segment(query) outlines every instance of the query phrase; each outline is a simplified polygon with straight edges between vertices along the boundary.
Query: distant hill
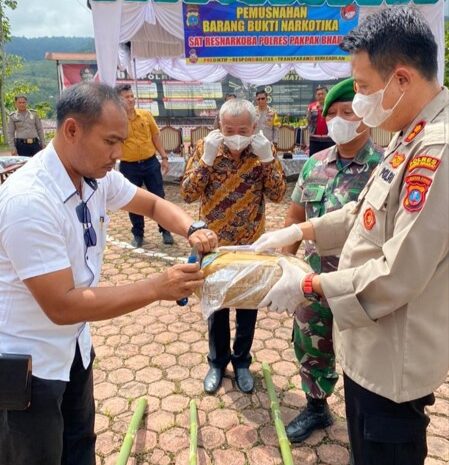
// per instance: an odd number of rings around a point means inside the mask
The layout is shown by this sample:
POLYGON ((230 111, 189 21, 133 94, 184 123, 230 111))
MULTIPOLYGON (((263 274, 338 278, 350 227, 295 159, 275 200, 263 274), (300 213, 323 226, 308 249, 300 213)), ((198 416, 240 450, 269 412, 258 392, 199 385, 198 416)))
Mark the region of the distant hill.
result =
POLYGON ((43 60, 46 52, 95 52, 94 39, 89 37, 42 37, 36 38, 12 37, 11 41, 5 44, 6 53, 17 55, 22 57, 26 60, 34 61, 39 60, 43 60))

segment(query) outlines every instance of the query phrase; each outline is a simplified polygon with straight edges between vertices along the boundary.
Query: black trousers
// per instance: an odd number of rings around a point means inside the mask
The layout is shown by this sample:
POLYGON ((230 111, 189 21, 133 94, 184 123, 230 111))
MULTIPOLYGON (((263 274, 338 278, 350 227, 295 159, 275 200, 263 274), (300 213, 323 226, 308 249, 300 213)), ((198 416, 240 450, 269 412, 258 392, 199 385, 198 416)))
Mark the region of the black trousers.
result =
POLYGON ((18 155, 23 156, 29 156, 29 157, 33 156, 42 149, 39 141, 36 137, 31 144, 27 143, 25 139, 15 139, 15 145, 17 152, 18 155))
POLYGON ((95 408, 93 394, 93 385, 92 364, 94 356, 93 350, 91 363, 88 369, 84 369, 78 346, 71 369, 69 382, 49 380, 33 377, 31 406, 26 411, 12 411, 0 410, 0 465, 95 465, 95 445, 96 437, 94 430, 95 408))
POLYGON ((411 401, 397 403, 365 389, 344 375, 344 387, 348 430, 352 455, 353 465, 423 465, 427 454, 426 429, 429 423, 429 419, 424 410, 427 405, 432 405, 435 399, 433 394, 411 401))
MULTIPOLYGON (((156 156, 154 156, 148 159, 136 162, 132 162, 120 161, 120 171, 130 182, 139 187, 145 186, 148 191, 164 199, 165 197, 160 163, 156 156)), ((132 228, 131 231, 134 236, 143 237, 144 233, 144 217, 133 213, 129 213, 129 217, 132 224, 132 228)), ((166 230, 163 227, 159 225, 159 231, 162 232, 166 230)))
POLYGON ((230 349, 230 332, 229 309, 225 308, 215 312, 209 317, 208 322, 209 353, 208 356, 209 365, 213 367, 225 369, 229 362, 231 361, 234 368, 246 368, 250 366, 252 359, 250 352, 254 336, 258 310, 250 310, 236 309, 236 329, 232 353, 230 349))

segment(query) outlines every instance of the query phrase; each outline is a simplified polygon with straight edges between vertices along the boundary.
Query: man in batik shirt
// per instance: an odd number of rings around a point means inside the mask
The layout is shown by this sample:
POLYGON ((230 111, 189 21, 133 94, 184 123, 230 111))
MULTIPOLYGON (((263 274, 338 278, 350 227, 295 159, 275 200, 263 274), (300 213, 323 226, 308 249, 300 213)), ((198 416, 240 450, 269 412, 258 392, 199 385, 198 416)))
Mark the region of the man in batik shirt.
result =
MULTIPOLYGON (((255 108, 249 101, 240 99, 231 99, 224 104, 220 110, 220 130, 214 130, 203 140, 199 141, 191 158, 188 162, 181 186, 181 193, 185 201, 189 203, 200 199, 200 217, 218 236, 220 245, 239 245, 252 244, 265 230, 265 197, 274 202, 281 202, 286 190, 285 178, 280 161, 273 156, 274 151, 271 142, 261 133, 255 134, 257 116, 255 108)), ((250 351, 254 335, 257 314, 257 310, 236 309, 236 332, 232 353, 230 347, 229 308, 214 312, 208 319, 209 349, 208 359, 210 367, 204 381, 204 388, 207 393, 213 393, 219 388, 227 365, 231 361, 234 368, 237 387, 243 392, 248 393, 254 389, 254 381, 249 370, 251 359, 250 351)))

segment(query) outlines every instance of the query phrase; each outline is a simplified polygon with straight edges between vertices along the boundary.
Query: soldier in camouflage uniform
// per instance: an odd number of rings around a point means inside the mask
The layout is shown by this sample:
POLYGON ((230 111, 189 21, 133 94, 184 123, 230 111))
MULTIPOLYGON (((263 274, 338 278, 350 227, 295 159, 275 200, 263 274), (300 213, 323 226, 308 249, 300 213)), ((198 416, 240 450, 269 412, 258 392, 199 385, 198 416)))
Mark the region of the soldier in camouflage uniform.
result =
MULTIPOLYGON (((304 165, 292 195, 292 201, 286 219, 286 225, 302 222, 309 218, 322 216, 326 213, 339 209, 345 204, 356 199, 368 180, 373 170, 382 159, 382 151, 371 143, 368 130, 360 134, 356 132, 360 120, 353 114, 351 103, 354 96, 353 79, 347 79, 333 87, 327 95, 323 109, 323 114, 326 118, 330 135, 337 144, 313 155, 304 165)), ((338 376, 335 370, 335 357, 333 349, 332 332, 333 317, 326 300, 320 302, 301 305, 295 312, 293 335, 295 353, 300 365, 300 374, 303 388, 307 398, 307 406, 287 427, 287 434, 290 442, 301 442, 315 430, 329 426, 333 421, 327 405, 327 399, 333 392, 338 376)), ((339 256, 320 257, 314 242, 306 241, 305 246, 305 259, 316 273, 335 271, 338 267, 339 256)), ((284 249, 284 252, 297 253, 298 243, 284 249)))

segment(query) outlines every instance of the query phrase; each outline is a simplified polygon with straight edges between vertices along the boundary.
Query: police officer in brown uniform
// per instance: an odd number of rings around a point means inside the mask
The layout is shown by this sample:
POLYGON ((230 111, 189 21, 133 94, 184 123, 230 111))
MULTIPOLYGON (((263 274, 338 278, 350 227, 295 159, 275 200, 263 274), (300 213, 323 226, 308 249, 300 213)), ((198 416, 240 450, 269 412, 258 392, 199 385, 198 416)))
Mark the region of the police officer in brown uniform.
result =
POLYGON ((426 429, 429 421, 424 408, 434 403, 433 392, 446 378, 449 367, 449 208, 449 91, 437 82, 437 45, 428 25, 418 11, 411 7, 389 7, 370 16, 343 39, 342 48, 350 52, 357 93, 353 101, 353 109, 366 125, 396 132, 381 163, 356 201, 345 205, 341 210, 263 236, 255 243, 258 250, 282 246, 299 239, 314 240, 321 255, 341 254, 338 271, 317 275, 305 274, 298 269, 292 270, 282 261, 283 275, 261 304, 280 310, 293 309, 306 298, 313 301, 325 296, 334 316, 334 341, 337 356, 343 369, 348 429, 354 465, 423 465, 427 454, 426 429), (296 234, 288 234, 296 228, 296 234))
POLYGON ((40 118, 34 110, 27 109, 27 96, 20 95, 15 97, 15 102, 16 110, 9 115, 8 132, 8 140, 12 155, 32 156, 45 147, 45 143, 44 134, 40 118))

